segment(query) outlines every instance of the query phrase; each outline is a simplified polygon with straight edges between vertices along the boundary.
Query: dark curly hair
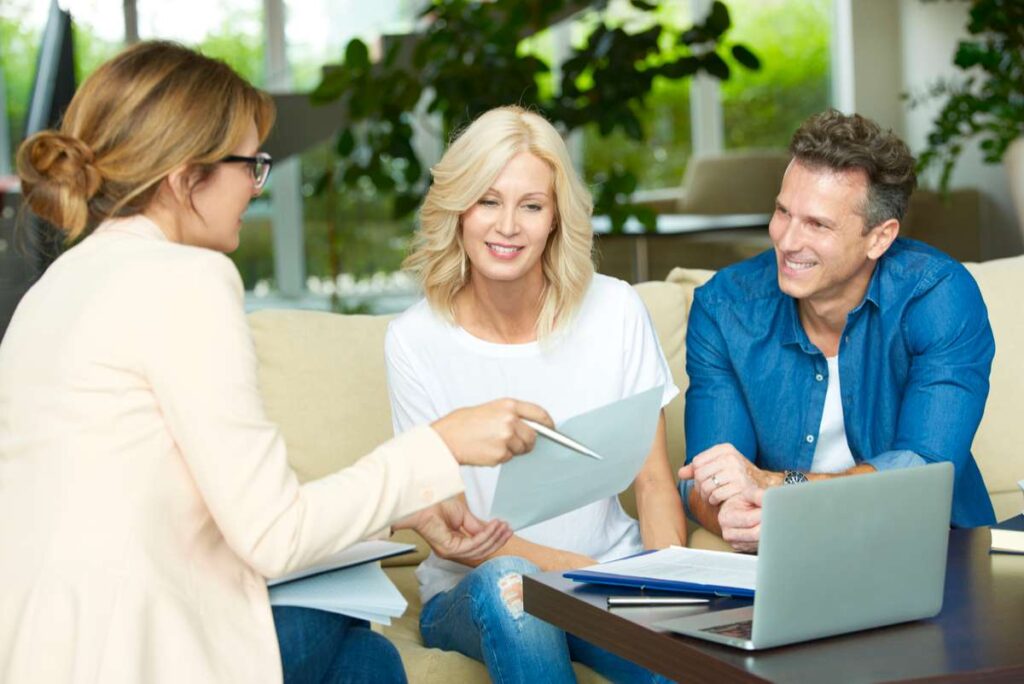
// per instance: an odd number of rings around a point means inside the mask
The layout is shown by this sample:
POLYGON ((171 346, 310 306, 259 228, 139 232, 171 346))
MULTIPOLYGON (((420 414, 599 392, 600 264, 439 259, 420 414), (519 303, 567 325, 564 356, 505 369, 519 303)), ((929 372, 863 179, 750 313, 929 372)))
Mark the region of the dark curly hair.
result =
POLYGON ((869 185, 867 201, 862 211, 865 221, 865 232, 889 219, 902 220, 906 212, 910 196, 916 186, 915 160, 906 144, 890 130, 884 130, 875 122, 857 114, 845 115, 834 109, 829 109, 807 119, 794 134, 789 149, 795 159, 808 166, 839 171, 861 169, 867 174, 869 185))

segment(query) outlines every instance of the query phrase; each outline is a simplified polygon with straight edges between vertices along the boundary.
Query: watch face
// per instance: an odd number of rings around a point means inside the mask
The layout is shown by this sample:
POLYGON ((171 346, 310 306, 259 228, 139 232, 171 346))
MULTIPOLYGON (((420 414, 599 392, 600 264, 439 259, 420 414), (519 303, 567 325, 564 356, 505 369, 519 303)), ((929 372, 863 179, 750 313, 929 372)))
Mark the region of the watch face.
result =
POLYGON ((784 484, 794 484, 806 482, 808 481, 805 475, 801 471, 785 470, 784 484))

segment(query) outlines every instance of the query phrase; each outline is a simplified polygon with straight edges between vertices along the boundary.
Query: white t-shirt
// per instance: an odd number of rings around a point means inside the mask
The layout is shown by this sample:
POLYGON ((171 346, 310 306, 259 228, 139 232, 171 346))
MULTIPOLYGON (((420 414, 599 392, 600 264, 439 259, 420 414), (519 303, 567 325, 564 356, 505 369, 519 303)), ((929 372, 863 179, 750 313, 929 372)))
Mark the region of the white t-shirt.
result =
POLYGON ((844 471, 854 467, 855 463, 846 438, 840 384, 838 356, 826 357, 829 374, 824 406, 818 439, 810 471, 818 473, 835 473, 844 471))
MULTIPOLYGON (((392 321, 388 327, 385 350, 395 433, 435 420, 456 409, 508 396, 542 405, 557 422, 663 384, 663 406, 678 394, 646 309, 636 292, 626 282, 596 274, 576 315, 567 328, 545 343, 503 344, 484 341, 441 318, 422 300, 392 321)), ((526 540, 590 556, 602 562, 642 551, 638 523, 624 512, 615 496, 516 532, 526 540)), ((500 467, 461 467, 469 507, 479 518, 488 519, 500 467)), ((417 568, 423 601, 454 587, 471 568, 431 556, 417 568)))

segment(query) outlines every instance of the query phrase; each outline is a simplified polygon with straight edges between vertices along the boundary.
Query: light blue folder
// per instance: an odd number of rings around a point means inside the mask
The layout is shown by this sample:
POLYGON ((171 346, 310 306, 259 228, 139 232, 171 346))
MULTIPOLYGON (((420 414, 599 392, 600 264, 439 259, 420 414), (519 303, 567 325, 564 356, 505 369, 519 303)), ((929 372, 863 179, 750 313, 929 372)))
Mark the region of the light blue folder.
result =
POLYGON ((538 438, 532 452, 512 459, 501 466, 490 516, 508 522, 515 531, 622 492, 629 486, 644 463, 653 443, 661 407, 664 387, 660 386, 574 417, 557 426, 559 431, 589 447, 602 456, 603 460, 591 458, 544 438, 538 438))

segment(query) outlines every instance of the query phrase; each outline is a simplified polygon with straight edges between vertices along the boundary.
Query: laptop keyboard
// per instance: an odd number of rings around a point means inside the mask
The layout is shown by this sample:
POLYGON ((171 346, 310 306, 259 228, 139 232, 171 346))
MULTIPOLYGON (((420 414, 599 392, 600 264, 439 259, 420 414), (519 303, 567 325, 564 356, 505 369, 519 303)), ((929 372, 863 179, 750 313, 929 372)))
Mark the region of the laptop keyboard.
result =
POLYGON ((702 631, 718 634, 724 636, 748 640, 751 638, 752 628, 752 619, 738 622, 701 629, 702 631))

